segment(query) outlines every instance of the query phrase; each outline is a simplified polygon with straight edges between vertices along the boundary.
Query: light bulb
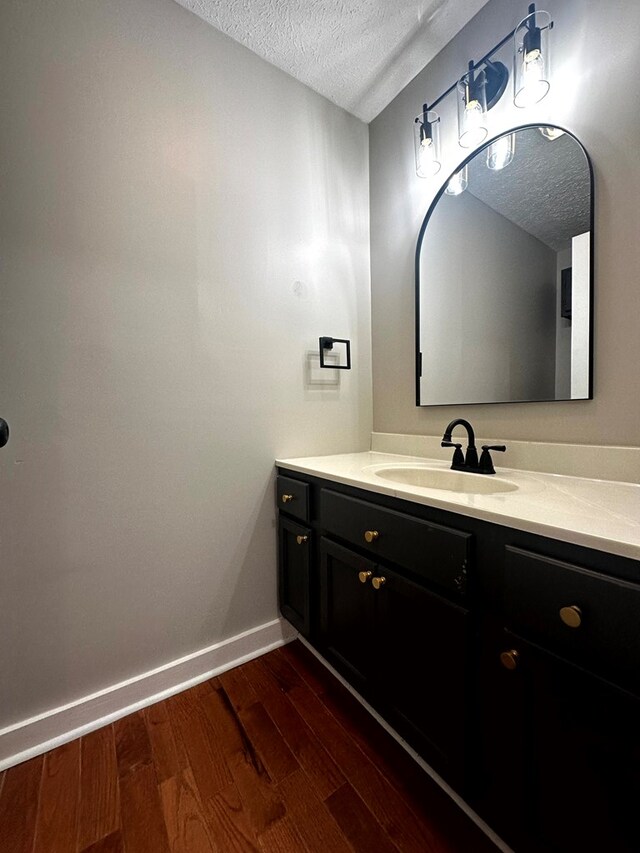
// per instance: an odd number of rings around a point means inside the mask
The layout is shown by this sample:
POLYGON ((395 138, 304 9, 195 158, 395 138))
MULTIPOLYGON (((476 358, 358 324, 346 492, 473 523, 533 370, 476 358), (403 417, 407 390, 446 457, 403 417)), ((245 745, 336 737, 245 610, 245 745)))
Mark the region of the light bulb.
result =
POLYGON ((497 171, 503 169, 512 162, 514 156, 515 146, 515 134, 506 134, 495 140, 487 149, 487 167, 492 170, 497 171))
POLYGON ((518 107, 527 107, 537 103, 543 99, 549 90, 550 86, 549 82, 545 78, 545 67, 542 54, 538 49, 525 55, 523 60, 522 81, 522 87, 516 97, 515 105, 518 107))
POLYGON ((418 176, 427 178, 433 176, 439 172, 441 165, 437 158, 437 153, 432 138, 424 138, 420 144, 418 155, 418 161, 417 172, 418 176))
POLYGON ((477 71, 470 67, 469 72, 458 81, 458 137, 460 146, 464 148, 475 148, 483 142, 488 133, 486 109, 486 76, 483 70, 477 71))
POLYGON ((456 196, 465 191, 468 185, 468 167, 465 165, 464 167, 453 175, 449 181, 445 190, 445 193, 449 195, 456 196))
POLYGON ((465 107, 464 114, 463 129, 459 140, 462 147, 471 148, 475 147, 484 141, 487 135, 488 131, 485 125, 484 116, 480 103, 476 100, 472 100, 465 107))

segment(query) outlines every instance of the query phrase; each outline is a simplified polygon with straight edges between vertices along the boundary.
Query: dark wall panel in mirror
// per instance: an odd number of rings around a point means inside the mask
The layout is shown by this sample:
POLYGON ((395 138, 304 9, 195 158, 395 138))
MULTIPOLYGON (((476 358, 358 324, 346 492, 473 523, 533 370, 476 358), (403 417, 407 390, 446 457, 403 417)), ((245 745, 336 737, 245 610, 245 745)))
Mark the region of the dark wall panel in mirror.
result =
POLYGON ((417 405, 434 405, 591 399, 592 313, 593 178, 590 162, 581 144, 571 133, 546 125, 513 129, 477 151, 465 162, 467 189, 455 195, 446 192, 465 183, 446 180, 427 213, 418 238, 416 272, 417 405), (499 170, 489 168, 489 164, 512 156, 511 162, 499 170))

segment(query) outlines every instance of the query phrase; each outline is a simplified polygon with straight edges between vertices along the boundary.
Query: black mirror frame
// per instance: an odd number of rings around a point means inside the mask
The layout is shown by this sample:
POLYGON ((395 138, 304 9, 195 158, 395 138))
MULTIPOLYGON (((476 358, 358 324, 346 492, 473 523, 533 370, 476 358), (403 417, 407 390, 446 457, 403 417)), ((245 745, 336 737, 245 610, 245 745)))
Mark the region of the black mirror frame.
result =
POLYGON ((422 408, 438 408, 466 405, 507 405, 518 403, 576 402, 593 399, 594 325, 594 256, 595 186, 593 165, 588 153, 581 141, 570 131, 560 125, 545 122, 541 123, 528 123, 510 128, 490 138, 470 153, 444 181, 429 206, 418 235, 415 257, 415 378, 416 406, 422 408), (568 399, 528 400, 470 403, 420 403, 420 383, 422 375, 422 360, 420 346, 420 257, 423 239, 430 218, 438 202, 444 193, 451 178, 497 140, 502 137, 524 130, 543 128, 558 128, 572 138, 580 147, 584 153, 589 171, 590 189, 590 231, 591 235, 589 255, 589 291, 589 390, 588 397, 577 400, 568 399))

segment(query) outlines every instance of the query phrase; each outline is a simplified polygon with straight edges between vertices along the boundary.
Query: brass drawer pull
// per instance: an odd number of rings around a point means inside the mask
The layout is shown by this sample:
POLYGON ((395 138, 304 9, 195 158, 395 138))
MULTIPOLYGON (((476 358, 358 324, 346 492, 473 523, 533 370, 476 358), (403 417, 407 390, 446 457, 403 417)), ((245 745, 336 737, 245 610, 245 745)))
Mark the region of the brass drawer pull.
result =
POLYGON ((365 584, 372 575, 372 571, 360 571, 358 574, 359 581, 363 584, 365 584))
POLYGON ((368 543, 372 543, 379 538, 379 532, 376 530, 367 530, 364 534, 365 541, 368 543))
POLYGON ((300 545, 305 544, 308 540, 308 536, 306 535, 297 535, 296 537, 296 541, 298 545, 300 545))
POLYGON ((383 576, 379 577, 374 577, 372 580, 372 584, 375 590, 379 590, 386 582, 386 578, 383 576))
POLYGON ((500 655, 500 661, 505 668, 511 671, 515 670, 517 668, 520 655, 518 651, 514 649, 510 649, 512 650, 502 652, 500 655))
POLYGON ((560 608, 559 613, 562 622, 569 627, 574 628, 580 627, 582 622, 582 612, 579 606, 571 605, 560 608))
POLYGON ((294 497, 293 495, 289 494, 283 494, 281 497, 282 503, 286 504, 287 503, 293 501, 294 497))

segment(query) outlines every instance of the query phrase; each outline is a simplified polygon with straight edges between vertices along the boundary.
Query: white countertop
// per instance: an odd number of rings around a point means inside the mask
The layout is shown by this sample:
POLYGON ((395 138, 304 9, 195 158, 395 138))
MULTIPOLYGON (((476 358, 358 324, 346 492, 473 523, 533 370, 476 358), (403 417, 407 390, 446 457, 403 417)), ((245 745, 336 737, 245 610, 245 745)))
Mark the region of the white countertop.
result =
MULTIPOLYGON (((509 469, 496 466, 496 477, 517 486, 517 490, 498 494, 472 494, 406 485, 384 479, 376 474, 378 469, 407 465, 448 470, 450 463, 440 460, 375 452, 362 452, 326 456, 276 460, 276 464, 282 468, 457 513, 563 541, 640 560, 640 485, 613 481, 591 479, 509 469)), ((487 476, 465 473, 460 476, 474 478, 487 476)))

